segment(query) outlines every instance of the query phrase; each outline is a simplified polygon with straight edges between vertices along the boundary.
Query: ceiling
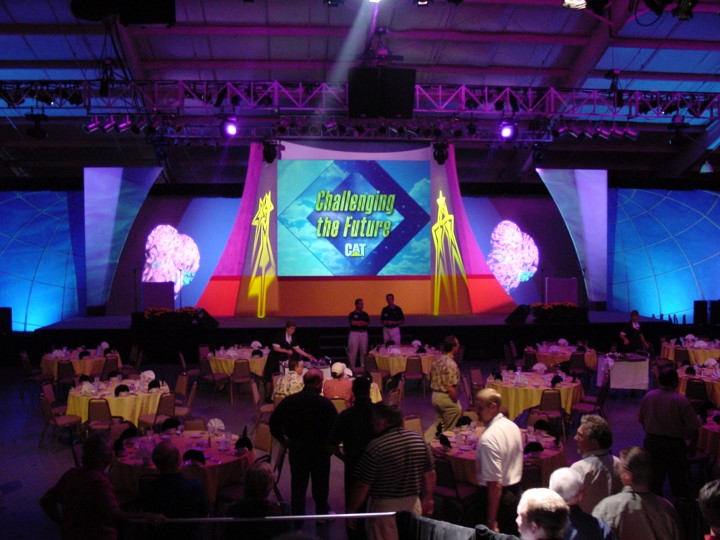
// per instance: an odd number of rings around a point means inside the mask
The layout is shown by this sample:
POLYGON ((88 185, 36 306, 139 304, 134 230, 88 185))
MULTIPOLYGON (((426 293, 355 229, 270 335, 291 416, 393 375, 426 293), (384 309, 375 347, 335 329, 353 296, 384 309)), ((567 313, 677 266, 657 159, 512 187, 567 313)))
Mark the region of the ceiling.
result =
POLYGON ((688 21, 673 15, 674 1, 659 16, 642 0, 595 1, 596 10, 563 9, 561 0, 437 0, 423 7, 410 0, 345 0, 334 8, 319 0, 176 0, 176 24, 122 24, 115 15, 96 21, 75 18, 68 0, 5 0, 0 7, 0 178, 9 183, 79 180, 85 166, 164 166, 160 182, 174 185, 221 184, 240 186, 244 180, 249 141, 265 138, 390 141, 423 144, 445 140, 455 144, 460 180, 466 192, 476 186, 540 183, 534 167, 608 169, 618 182, 697 179, 701 164, 708 160, 717 172, 720 166, 720 0, 698 0, 688 21), (417 86, 415 118, 398 122, 367 121, 363 133, 354 130, 359 121, 346 119, 345 85, 349 67, 382 65, 415 69, 417 86), (160 135, 117 131, 85 133, 81 126, 96 119, 103 123, 111 116, 117 121, 160 121, 160 135), (501 143, 493 132, 503 117, 542 134, 501 143), (221 139, 215 126, 230 115, 249 126, 236 140, 221 139), (279 99, 299 88, 337 98, 331 105, 279 99), (536 107, 537 96, 553 94, 552 106, 536 107), (269 90, 270 99, 261 102, 248 87, 269 90), (47 138, 38 139, 27 132, 37 121, 47 138), (54 105, 42 104, 42 91, 57 95, 54 105), (224 85, 236 101, 217 97, 224 85), (71 104, 67 96, 79 88, 81 99, 71 104), (108 81, 108 96, 100 96, 102 80, 108 81), (347 125, 340 135, 336 124, 347 125))

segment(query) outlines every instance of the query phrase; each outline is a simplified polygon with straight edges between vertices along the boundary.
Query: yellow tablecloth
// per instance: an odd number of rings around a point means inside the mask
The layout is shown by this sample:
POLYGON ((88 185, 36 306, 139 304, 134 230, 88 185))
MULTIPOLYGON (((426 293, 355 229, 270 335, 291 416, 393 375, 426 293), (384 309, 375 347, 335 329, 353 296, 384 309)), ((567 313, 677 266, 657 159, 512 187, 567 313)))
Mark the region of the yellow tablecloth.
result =
POLYGON ((715 407, 720 407, 720 381, 710 378, 712 377, 696 376, 689 376, 682 374, 679 377, 679 391, 684 394, 685 394, 687 386, 687 381, 691 378, 699 378, 705 383, 708 399, 714 403, 715 407))
MULTIPOLYGON (((451 463, 456 480, 473 484, 477 484, 476 463, 476 449, 471 449, 462 450, 457 442, 453 442, 453 448, 446 452, 437 440, 433 439, 430 444, 434 454, 445 457, 451 463)), ((543 486, 547 487, 549 483, 549 477, 556 469, 567 466, 564 448, 561 442, 556 448, 553 437, 544 436, 540 441, 544 448, 539 457, 525 456, 524 463, 534 463, 540 465, 543 486)), ((479 426, 475 431, 478 438, 485 428, 479 426)), ((524 435, 526 430, 522 430, 524 435)))
MULTIPOLYGON (((388 370, 392 376, 406 372, 407 360, 408 356, 414 356, 415 353, 407 355, 398 354, 374 353, 378 368, 384 370, 388 370)), ((425 375, 429 377, 433 360, 439 357, 440 353, 431 354, 432 353, 420 354, 422 365, 422 369, 425 375)))
MULTIPOLYGON (((705 361, 710 358, 714 358, 716 359, 720 358, 720 349, 703 349, 687 348, 689 358, 692 364, 704 365, 705 361)), ((675 361, 675 350, 678 348, 668 343, 663 343, 661 349, 661 357, 675 361)))
MULTIPOLYGON (((503 406, 508 408, 510 419, 514 418, 526 409, 540 404, 542 392, 550 387, 546 379, 537 373, 523 373, 528 382, 525 386, 515 386, 513 380, 506 381, 490 380, 486 382, 486 387, 495 389, 500 393, 503 406)), ((580 400, 584 393, 580 381, 573 382, 569 379, 555 387, 560 391, 563 408, 569 413, 573 404, 580 400)), ((544 376, 550 378, 551 374, 544 376)))
MULTIPOLYGON (((222 373, 230 375, 233 373, 235 362, 241 358, 229 357, 221 357, 213 356, 208 358, 213 373, 222 373)), ((261 378, 267 361, 267 355, 261 357, 253 357, 243 358, 248 360, 251 372, 261 378)))
MULTIPOLYGON (((76 375, 86 375, 91 376, 94 369, 100 371, 95 371, 98 375, 102 373, 102 368, 104 364, 105 357, 86 357, 82 359, 70 359, 76 375)), ((49 354, 45 354, 41 360, 41 369, 44 374, 52 376, 53 380, 57 379, 57 365, 60 360, 66 360, 54 357, 49 354)), ((119 357, 118 362, 118 368, 122 368, 122 363, 119 357)))
MULTIPOLYGON (((114 388, 118 383, 114 381, 107 386, 103 382, 97 395, 83 396, 77 389, 73 389, 69 392, 67 414, 79 415, 84 423, 88 418, 88 402, 94 398, 103 398, 108 400, 112 415, 120 416, 137 425, 140 415, 155 413, 162 391, 148 393, 135 390, 132 395, 115 397, 114 388)), ((163 391, 168 391, 167 387, 163 387, 163 391)))
MULTIPOLYGON (((206 455, 206 462, 201 475, 209 499, 211 503, 215 502, 218 490, 225 485, 241 481, 249 465, 254 462, 254 452, 249 452, 236 457, 233 450, 227 451, 222 451, 217 448, 218 437, 211 438, 211 446, 207 448, 208 438, 207 432, 190 432, 185 433, 182 437, 175 435, 154 435, 154 444, 158 443, 162 437, 168 437, 179 449, 181 456, 188 448, 199 448, 206 455)), ((149 474, 158 474, 157 470, 151 462, 146 466, 138 454, 138 449, 129 445, 124 448, 121 456, 115 459, 111 472, 111 480, 114 488, 121 502, 131 501, 137 498, 139 481, 141 476, 149 474)), ((146 439, 142 438, 137 441, 137 445, 143 445, 150 451, 146 439)), ((188 476, 197 477, 189 470, 185 470, 188 476)), ((230 445, 234 449, 234 439, 230 445)))
MULTIPOLYGON (((571 354, 576 351, 574 347, 561 347, 559 346, 551 351, 536 351, 538 361, 550 367, 570 360, 571 354)), ((589 350, 585 352, 585 364, 588 369, 595 370, 597 369, 597 353, 593 350, 589 350)))

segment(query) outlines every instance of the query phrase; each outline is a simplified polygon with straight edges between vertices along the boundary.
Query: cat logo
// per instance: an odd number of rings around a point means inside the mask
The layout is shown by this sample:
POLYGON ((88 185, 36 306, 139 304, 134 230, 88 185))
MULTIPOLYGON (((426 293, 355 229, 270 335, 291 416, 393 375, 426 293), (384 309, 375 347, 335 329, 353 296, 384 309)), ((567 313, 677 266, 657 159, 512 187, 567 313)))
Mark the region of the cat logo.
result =
POLYGON ((362 243, 346 243, 345 246, 345 256, 350 257, 364 257, 365 255, 366 244, 362 243))

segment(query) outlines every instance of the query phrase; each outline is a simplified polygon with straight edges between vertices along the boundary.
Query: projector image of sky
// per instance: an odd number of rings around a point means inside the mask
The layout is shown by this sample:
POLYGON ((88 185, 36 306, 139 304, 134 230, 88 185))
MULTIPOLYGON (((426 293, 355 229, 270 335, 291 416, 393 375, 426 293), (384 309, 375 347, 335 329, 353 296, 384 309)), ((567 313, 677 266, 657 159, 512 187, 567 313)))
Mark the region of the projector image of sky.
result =
POLYGON ((278 163, 278 268, 280 276, 315 276, 428 275, 430 270, 430 170, 428 161, 287 160, 283 160, 278 163))

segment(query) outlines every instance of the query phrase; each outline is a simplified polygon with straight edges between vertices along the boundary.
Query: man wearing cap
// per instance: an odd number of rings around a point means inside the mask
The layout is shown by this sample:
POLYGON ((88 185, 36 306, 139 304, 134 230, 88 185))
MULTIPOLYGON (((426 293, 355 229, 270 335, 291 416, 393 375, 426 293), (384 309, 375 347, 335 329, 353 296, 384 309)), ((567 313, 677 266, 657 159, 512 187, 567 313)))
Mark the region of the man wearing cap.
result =
POLYGON ((359 366, 363 368, 365 357, 368 351, 368 336, 369 316, 364 310, 364 301, 360 298, 355 299, 355 310, 349 313, 348 320, 350 327, 347 350, 348 350, 348 356, 349 366, 352 368, 359 366))
POLYGON ((347 376, 348 369, 343 362, 334 362, 331 367, 331 374, 332 378, 323 382, 323 395, 329 399, 340 398, 344 399, 348 408, 352 403, 352 381, 347 376))

